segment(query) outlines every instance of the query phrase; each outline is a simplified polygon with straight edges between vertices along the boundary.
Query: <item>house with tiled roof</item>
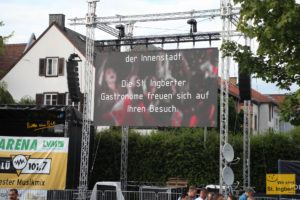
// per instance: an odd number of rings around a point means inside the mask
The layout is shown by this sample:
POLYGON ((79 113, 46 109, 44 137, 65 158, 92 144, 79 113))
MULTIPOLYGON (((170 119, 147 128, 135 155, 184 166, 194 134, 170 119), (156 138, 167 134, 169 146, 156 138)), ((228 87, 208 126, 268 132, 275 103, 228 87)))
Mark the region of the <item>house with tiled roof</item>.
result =
MULTIPOLYGON (((66 62, 70 54, 74 53, 78 54, 82 61, 78 63, 80 83, 80 87, 84 89, 84 79, 83 66, 85 62, 85 36, 65 27, 65 16, 62 14, 49 14, 49 26, 34 43, 26 48, 25 50, 26 44, 14 45, 7 45, 9 56, 2 60, 5 64, 0 66, 5 73, 1 79, 1 81, 5 81, 8 86, 8 90, 16 101, 19 101, 23 96, 28 96, 36 100, 36 104, 55 105, 68 105, 72 104, 69 94, 66 74, 66 62)), ((76 105, 80 110, 80 105, 76 105)))
MULTIPOLYGON (((75 106, 80 110, 82 110, 82 103, 78 103, 72 102, 69 93, 66 69, 66 62, 71 54, 76 53, 82 61, 78 63, 78 69, 81 91, 83 94, 84 84, 84 66, 86 59, 85 55, 86 49, 86 38, 85 36, 66 27, 65 26, 65 15, 61 14, 49 14, 49 26, 40 36, 36 41, 34 36, 29 41, 30 45, 26 44, 19 45, 19 48, 12 50, 12 46, 16 47, 18 45, 6 45, 11 53, 2 61, 6 63, 3 67, 4 73, 0 80, 7 82, 8 90, 16 101, 19 101, 24 96, 28 97, 28 96, 35 100, 37 104, 50 105, 71 105, 75 106)), ((94 63, 97 63, 99 58, 100 52, 107 49, 95 49, 94 54, 94 63)))
MULTIPOLYGON (((295 128, 290 122, 288 122, 280 121, 279 123, 280 128, 280 132, 287 132, 295 128)), ((285 94, 267 94, 269 95, 265 95, 275 100, 277 104, 277 106, 278 104, 280 109, 280 103, 284 100, 285 96, 285 94)))
MULTIPOLYGON (((251 117, 250 124, 252 132, 252 133, 257 134, 261 134, 269 130, 272 130, 279 133, 280 129, 279 112, 280 112, 278 104, 275 100, 266 95, 264 95, 253 89, 251 89, 251 106, 250 113, 251 117)), ((232 77, 231 79, 230 77, 229 92, 230 96, 234 97, 234 99, 237 105, 237 110, 243 109, 243 102, 240 101, 239 87, 238 86, 237 79, 236 77, 232 77)), ((220 85, 220 80, 219 83, 220 85)))

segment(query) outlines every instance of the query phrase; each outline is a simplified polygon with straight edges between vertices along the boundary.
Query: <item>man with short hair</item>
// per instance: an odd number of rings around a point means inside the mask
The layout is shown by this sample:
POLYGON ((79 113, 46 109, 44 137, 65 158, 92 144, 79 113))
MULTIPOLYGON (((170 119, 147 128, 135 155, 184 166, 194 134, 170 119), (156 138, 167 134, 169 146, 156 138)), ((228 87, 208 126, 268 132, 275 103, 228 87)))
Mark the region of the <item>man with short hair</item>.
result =
POLYGON ((200 190, 200 194, 199 197, 195 200, 205 200, 208 192, 207 191, 205 188, 203 188, 200 190))
POLYGON ((184 197, 186 198, 182 198, 182 196, 177 199, 179 200, 183 200, 181 199, 188 200, 194 200, 196 199, 197 189, 196 187, 192 186, 190 186, 188 192, 186 193, 184 193, 184 197))
POLYGON ((18 200, 18 190, 16 189, 10 189, 9 194, 9 200, 18 200))
POLYGON ((209 192, 207 195, 207 200, 213 200, 214 194, 213 192, 209 192))
POLYGON ((196 199, 197 189, 195 186, 190 186, 189 188, 188 195, 187 199, 190 200, 195 200, 196 199))
POLYGON ((248 197, 254 197, 254 193, 255 193, 253 189, 249 187, 249 188, 246 189, 244 194, 239 197, 239 200, 247 200, 248 197))

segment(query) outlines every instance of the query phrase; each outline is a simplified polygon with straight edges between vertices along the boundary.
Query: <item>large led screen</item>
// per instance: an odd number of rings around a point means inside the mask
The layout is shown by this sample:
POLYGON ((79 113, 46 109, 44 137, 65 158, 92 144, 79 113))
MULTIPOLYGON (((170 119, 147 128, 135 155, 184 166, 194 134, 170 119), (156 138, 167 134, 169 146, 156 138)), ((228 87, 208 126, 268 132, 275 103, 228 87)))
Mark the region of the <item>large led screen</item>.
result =
POLYGON ((215 47, 205 49, 172 50, 135 52, 128 52, 102 53, 100 62, 96 64, 95 82, 94 121, 96 126, 136 126, 141 127, 145 126, 174 127, 178 126, 185 127, 217 127, 217 105, 218 83, 218 51, 215 47))

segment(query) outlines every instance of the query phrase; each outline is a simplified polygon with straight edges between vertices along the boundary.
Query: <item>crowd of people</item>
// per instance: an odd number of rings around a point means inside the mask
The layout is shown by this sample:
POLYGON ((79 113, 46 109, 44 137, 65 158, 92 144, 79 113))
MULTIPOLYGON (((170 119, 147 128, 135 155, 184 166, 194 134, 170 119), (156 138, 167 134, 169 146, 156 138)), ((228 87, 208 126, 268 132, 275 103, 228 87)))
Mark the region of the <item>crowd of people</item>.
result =
MULTIPOLYGON (((204 188, 201 189, 200 192, 199 196, 197 198, 197 188, 193 186, 191 186, 187 192, 183 192, 181 196, 177 199, 180 200, 225 200, 224 196, 221 194, 220 194, 213 192, 208 192, 208 190, 204 188)), ((255 200, 254 195, 255 191, 251 188, 247 188, 243 194, 238 198, 237 197, 232 195, 227 197, 227 200, 255 200)), ((9 200, 18 200, 18 190, 16 189, 10 189, 9 194, 9 200)))
POLYGON ((228 196, 227 199, 221 194, 214 192, 208 192, 208 190, 204 188, 201 189, 200 192, 199 196, 197 196, 197 188, 193 186, 191 186, 187 192, 183 192, 181 196, 177 199, 180 200, 255 200, 254 195, 255 191, 251 188, 247 188, 243 194, 242 195, 238 197, 233 195, 228 196))

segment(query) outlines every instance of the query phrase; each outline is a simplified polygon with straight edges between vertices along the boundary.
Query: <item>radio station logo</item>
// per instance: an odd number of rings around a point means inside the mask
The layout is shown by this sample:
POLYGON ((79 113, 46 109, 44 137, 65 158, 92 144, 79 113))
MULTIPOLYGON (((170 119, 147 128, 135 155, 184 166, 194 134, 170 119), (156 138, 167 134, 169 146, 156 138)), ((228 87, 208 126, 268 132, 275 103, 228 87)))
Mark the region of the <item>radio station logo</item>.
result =
POLYGON ((25 155, 20 154, 16 155, 12 155, 9 157, 4 157, 0 158, 0 173, 16 173, 18 177, 22 174, 50 174, 51 164, 51 158, 31 158, 31 156, 29 155, 25 155))
POLYGON ((30 156, 20 155, 15 155, 17 156, 12 156, 12 160, 13 166, 16 170, 18 176, 19 176, 23 169, 27 166, 28 160, 30 156))

